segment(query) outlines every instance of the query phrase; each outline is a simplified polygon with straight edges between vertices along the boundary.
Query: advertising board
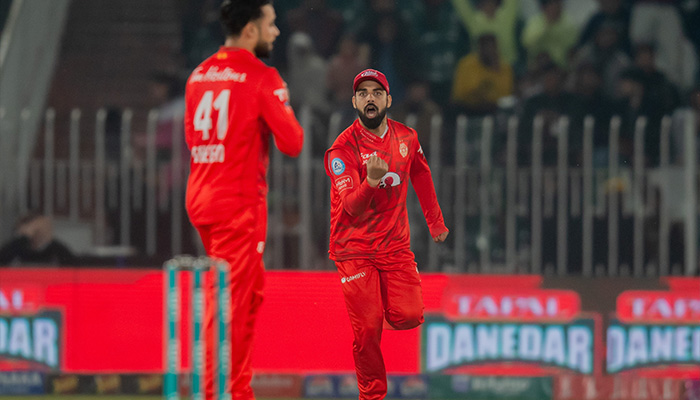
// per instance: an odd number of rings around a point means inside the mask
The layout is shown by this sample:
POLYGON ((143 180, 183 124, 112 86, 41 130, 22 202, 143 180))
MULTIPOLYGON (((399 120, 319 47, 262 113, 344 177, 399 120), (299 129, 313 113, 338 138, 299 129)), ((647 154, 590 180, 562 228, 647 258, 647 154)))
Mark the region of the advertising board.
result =
MULTIPOLYGON (((385 330, 382 345, 388 373, 400 376, 456 375, 530 377, 572 376, 572 383, 558 387, 625 387, 627 381, 611 379, 631 374, 645 378, 649 389, 676 394, 668 379, 700 380, 700 278, 630 279, 601 278, 560 280, 535 276, 509 276, 422 274, 426 321, 420 328, 406 331, 385 330)), ((115 384, 112 374, 150 374, 163 372, 163 277, 160 269, 6 268, 0 270, 0 371, 32 370, 46 373, 105 375, 101 386, 107 390, 115 384)), ((254 369, 261 374, 353 374, 352 335, 342 295, 340 277, 334 272, 267 271, 265 297, 258 320, 253 357, 254 369)), ((181 353, 183 370, 189 370, 191 352, 186 347, 181 353)), ((181 330, 184 343, 189 337, 189 317, 184 315, 181 330)), ((183 307, 190 300, 187 292, 183 292, 183 307)), ((331 379, 333 387, 345 387, 331 379)))

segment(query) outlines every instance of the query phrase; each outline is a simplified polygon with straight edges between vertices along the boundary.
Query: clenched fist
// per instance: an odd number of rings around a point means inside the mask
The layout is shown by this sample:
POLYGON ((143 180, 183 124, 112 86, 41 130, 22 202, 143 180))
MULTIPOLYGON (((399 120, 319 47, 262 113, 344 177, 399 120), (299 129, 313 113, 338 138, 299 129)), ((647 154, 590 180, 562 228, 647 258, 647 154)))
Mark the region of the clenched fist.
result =
POLYGON ((388 164, 383 160, 375 155, 371 155, 366 163, 367 171, 367 180, 368 184, 372 187, 376 187, 380 182, 381 178, 388 172, 388 164))

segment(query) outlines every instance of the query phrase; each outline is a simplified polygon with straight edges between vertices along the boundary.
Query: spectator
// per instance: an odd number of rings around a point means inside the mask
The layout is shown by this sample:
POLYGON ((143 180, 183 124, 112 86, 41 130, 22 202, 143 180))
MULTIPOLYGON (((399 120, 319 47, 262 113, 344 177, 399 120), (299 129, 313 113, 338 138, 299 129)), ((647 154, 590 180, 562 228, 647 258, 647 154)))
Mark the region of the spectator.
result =
POLYGON ((480 115, 495 112, 498 100, 513 93, 513 74, 511 66, 500 58, 496 36, 492 34, 484 34, 478 38, 477 51, 462 58, 459 62, 454 74, 452 96, 452 103, 466 113, 480 115))
POLYGON ((685 35, 693 45, 696 53, 700 53, 700 29, 697 28, 700 26, 700 1, 686 1, 681 5, 682 9, 681 16, 684 22, 684 29, 685 35))
POLYGON ((220 24, 218 20, 218 5, 221 1, 211 0, 193 1, 187 3, 181 17, 182 35, 182 53, 185 57, 185 69, 188 71, 194 68, 202 61, 211 54, 217 51, 224 35, 220 24))
POLYGON ((499 53, 501 58, 506 64, 514 65, 518 57, 518 51, 516 37, 516 29, 518 20, 519 0, 477 0, 478 8, 474 9, 472 5, 472 0, 451 0, 461 22, 472 40, 472 48, 477 48, 479 38, 486 33, 495 35, 499 44, 499 53))
MULTIPOLYGON (((175 73, 160 71, 152 74, 149 87, 151 97, 157 104, 158 117, 156 129, 156 143, 159 161, 167 161, 171 160, 174 124, 182 125, 184 122, 185 103, 184 98, 184 79, 180 79, 175 73)), ((181 153, 185 166, 189 161, 189 151, 184 143, 181 149, 181 153)), ((137 138, 143 142, 138 144, 145 147, 144 136, 137 138)))
POLYGON ((604 90, 603 78, 598 68, 592 63, 583 62, 579 64, 574 74, 574 83, 573 92, 581 103, 581 116, 590 116, 594 118, 593 140, 593 160, 594 166, 603 166, 607 165, 609 152, 609 129, 614 105, 611 97, 607 96, 604 90))
MULTIPOLYGON (((700 138, 700 86, 696 86, 689 94, 685 106, 677 109, 673 112, 672 127, 672 148, 676 150, 671 155, 671 161, 678 163, 684 161, 685 157, 685 147, 684 145, 686 141, 685 136, 686 123, 689 118, 693 120, 696 138, 700 138)), ((700 140, 696 140, 696 153, 700 155, 700 140)))
MULTIPOLYGON (((320 146, 318 151, 322 152, 327 145, 327 130, 323 128, 330 111, 327 89, 324 78, 327 72, 326 62, 315 50, 310 36, 302 32, 295 32, 289 39, 287 52, 288 58, 288 67, 287 78, 290 94, 290 103, 293 109, 300 110, 305 106, 309 107, 311 114, 311 126, 304 127, 312 134, 313 139, 309 146, 320 146)), ((312 155, 317 153, 313 150, 312 155)))
POLYGON ((326 85, 324 79, 327 72, 326 62, 316 51, 311 37, 307 33, 297 32, 290 37, 288 45, 288 70, 287 79, 291 95, 290 103, 294 109, 300 110, 303 105, 309 106, 315 114, 326 115, 329 111, 326 85))
POLYGON ((562 68, 566 68, 570 50, 572 49, 578 38, 578 29, 571 21, 569 17, 563 13, 562 4, 562 0, 540 0, 541 8, 541 13, 533 16, 526 23, 522 36, 522 43, 527 52, 528 62, 532 63, 540 53, 547 53, 556 64, 562 68))
POLYGON ((51 219, 39 214, 31 213, 20 218, 16 227, 16 237, 0 247, 0 265, 19 264, 73 265, 78 261, 69 248, 53 236, 53 228, 51 219))
POLYGON ((557 143, 560 132, 559 125, 560 118, 567 115, 570 119, 568 135, 569 149, 569 163, 576 163, 580 158, 580 115, 581 105, 574 94, 564 90, 565 72, 557 65, 553 63, 542 68, 542 92, 531 97, 524 102, 522 110, 518 143, 520 151, 518 159, 521 164, 529 165, 531 161, 533 130, 533 125, 536 117, 541 117, 543 121, 542 152, 544 165, 556 165, 557 159, 557 143))
POLYGON ((543 89, 542 79, 544 75, 545 69, 549 68, 553 62, 548 53, 541 52, 536 56, 534 62, 530 63, 525 73, 516 80, 516 93, 519 98, 524 101, 537 94, 541 93, 543 89))
POLYGON ((620 161, 630 163, 634 157, 633 147, 636 124, 640 117, 645 117, 647 121, 646 128, 644 132, 645 150, 645 164, 653 166, 658 164, 659 157, 660 123, 666 111, 657 102, 650 92, 649 75, 636 66, 625 71, 621 74, 615 108, 615 114, 621 117, 620 146, 620 161))
POLYGON ((577 46, 579 48, 595 40, 599 30, 607 24, 613 23, 619 27, 618 38, 619 36, 619 45, 622 50, 628 54, 631 54, 632 49, 629 38, 630 11, 624 0, 597 0, 600 8, 588 21, 585 25, 581 33, 577 46))
POLYGON ((689 89, 694 83, 697 66, 697 56, 691 44, 685 37, 683 31, 683 24, 678 9, 680 0, 637 0, 631 9, 630 34, 633 45, 641 43, 650 43, 655 47, 658 55, 655 62, 659 70, 661 71, 681 89, 689 89))
POLYGON ((610 20, 601 22, 596 31, 593 40, 587 43, 576 52, 572 60, 572 68, 576 69, 584 63, 591 64, 602 74, 603 82, 603 90, 606 95, 610 96, 614 96, 617 83, 620 73, 631 65, 631 60, 622 49, 621 40, 623 28, 617 23, 610 20))
POLYGON ((423 27, 419 30, 416 42, 418 46, 412 47, 416 52, 416 56, 412 61, 415 65, 413 69, 414 76, 417 75, 419 80, 427 80, 430 85, 430 91, 433 99, 441 106, 447 106, 449 102, 453 75, 458 59, 469 52, 469 42, 466 31, 462 27, 452 7, 451 3, 445 0, 424 0, 424 9, 421 15, 421 22, 414 25, 423 27))
POLYGON ((368 46, 362 46, 357 42, 356 37, 352 34, 345 34, 340 42, 338 52, 331 57, 326 74, 326 85, 330 93, 331 101, 333 109, 339 111, 343 114, 343 120, 341 126, 350 125, 356 116, 355 111, 348 99, 351 99, 354 94, 351 87, 348 83, 352 81, 357 73, 367 68, 368 64, 368 46))
POLYGON ((409 85, 406 98, 403 102, 396 106, 392 107, 392 119, 405 123, 409 115, 413 115, 416 119, 416 125, 410 127, 416 130, 419 140, 426 156, 430 157, 430 143, 432 116, 441 114, 441 107, 431 98, 429 81, 421 80, 416 80, 409 85))
POLYGON ((302 32, 308 34, 313 42, 313 46, 323 58, 327 59, 336 51, 339 41, 344 29, 344 20, 341 13, 327 6, 326 0, 304 0, 300 6, 289 11, 286 16, 289 29, 293 32, 302 32))
POLYGON ((358 33, 358 40, 362 43, 369 45, 370 53, 370 67, 380 70, 392 79, 390 83, 394 97, 402 99, 407 84, 414 78, 415 59, 420 57, 414 45, 416 39, 411 26, 407 19, 399 11, 394 1, 380 0, 372 0, 369 14, 365 20, 365 24, 359 26, 358 33))
POLYGON ((654 46, 649 44, 638 44, 635 48, 634 65, 640 72, 649 102, 654 104, 654 108, 662 115, 671 113, 680 103, 678 91, 676 87, 671 83, 665 74, 661 70, 657 68, 656 57, 656 52, 654 46))

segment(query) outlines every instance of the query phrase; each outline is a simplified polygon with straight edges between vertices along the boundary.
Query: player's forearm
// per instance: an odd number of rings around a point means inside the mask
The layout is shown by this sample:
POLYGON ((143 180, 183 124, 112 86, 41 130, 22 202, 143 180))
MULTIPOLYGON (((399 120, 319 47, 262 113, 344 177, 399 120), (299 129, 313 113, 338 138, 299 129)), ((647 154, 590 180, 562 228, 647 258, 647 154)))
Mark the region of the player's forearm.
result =
POLYGON ((350 216, 356 217, 363 214, 368 208, 374 194, 377 189, 369 185, 368 181, 363 181, 358 188, 350 193, 342 199, 343 208, 350 216))
POLYGON ((411 179, 425 218, 431 234, 434 237, 442 233, 447 231, 443 216, 438 202, 431 175, 429 171, 414 174, 411 179))
POLYGON ((297 157, 300 153, 302 149, 304 140, 304 134, 303 130, 299 124, 291 121, 286 126, 278 128, 277 132, 285 132, 283 133, 274 135, 276 146, 282 153, 291 157, 297 157))

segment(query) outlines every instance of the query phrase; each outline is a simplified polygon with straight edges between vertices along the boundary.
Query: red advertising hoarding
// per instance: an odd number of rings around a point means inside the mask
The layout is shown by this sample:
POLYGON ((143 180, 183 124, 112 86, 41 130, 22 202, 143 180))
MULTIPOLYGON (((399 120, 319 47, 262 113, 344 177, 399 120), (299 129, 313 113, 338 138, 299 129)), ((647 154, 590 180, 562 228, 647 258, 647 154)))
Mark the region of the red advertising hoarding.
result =
MULTIPOLYGON (((700 378, 700 321, 698 309, 700 278, 666 278, 655 285, 666 290, 620 290, 612 297, 617 304, 592 306, 596 284, 590 279, 559 286, 539 276, 507 276, 422 274, 426 322, 421 328, 407 331, 385 331, 382 344, 389 374, 418 374, 422 373, 529 376, 562 375, 577 377, 561 384, 563 389, 584 386, 603 391, 610 385, 625 387, 627 381, 604 378, 638 373, 648 377, 649 390, 668 390, 663 377, 700 378)), ((161 270, 8 268, 0 270, 0 370, 43 369, 68 373, 157 373, 163 371, 163 278, 161 270)), ((270 271, 266 273, 265 300, 259 316, 253 359, 254 368, 259 372, 300 374, 311 373, 353 373, 352 335, 342 295, 340 277, 334 272, 306 272, 270 271)), ((183 366, 189 366, 189 352, 183 351, 183 366)), ((183 326, 182 338, 190 337, 183 326)))
MULTIPOLYGON (((161 270, 63 269, 0 269, 0 370, 31 368, 58 370, 68 373, 147 372, 163 372, 163 283, 161 270), (52 323, 56 326, 52 329, 44 328, 52 323), (53 319, 42 316, 48 313, 53 319)), ((264 372, 305 372, 324 371, 353 372, 352 335, 340 287, 340 281, 336 273, 268 272, 266 276, 265 300, 259 316, 253 361, 256 370, 264 372)), ((403 332, 386 331, 383 343, 388 370, 399 373, 415 373, 419 371, 419 330, 403 332)), ((424 276, 424 286, 427 292, 441 294, 447 280, 444 275, 424 276)), ((441 297, 427 294, 426 301, 431 307, 439 307, 441 297)), ((189 365, 188 351, 184 351, 184 366, 189 365)), ((187 339, 188 333, 183 329, 183 339, 187 339)))

